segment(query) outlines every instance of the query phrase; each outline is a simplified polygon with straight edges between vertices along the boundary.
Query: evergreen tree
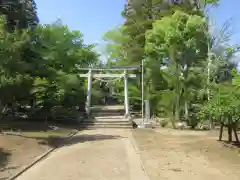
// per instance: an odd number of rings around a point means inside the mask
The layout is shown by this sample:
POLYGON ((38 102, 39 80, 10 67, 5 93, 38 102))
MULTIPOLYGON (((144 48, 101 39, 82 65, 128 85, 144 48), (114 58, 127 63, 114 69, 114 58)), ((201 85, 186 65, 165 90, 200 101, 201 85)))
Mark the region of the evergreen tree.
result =
POLYGON ((36 4, 34 0, 1 0, 0 3, 0 12, 1 14, 6 16, 6 22, 8 31, 12 31, 15 29, 35 28, 39 21, 37 14, 37 9, 36 4))

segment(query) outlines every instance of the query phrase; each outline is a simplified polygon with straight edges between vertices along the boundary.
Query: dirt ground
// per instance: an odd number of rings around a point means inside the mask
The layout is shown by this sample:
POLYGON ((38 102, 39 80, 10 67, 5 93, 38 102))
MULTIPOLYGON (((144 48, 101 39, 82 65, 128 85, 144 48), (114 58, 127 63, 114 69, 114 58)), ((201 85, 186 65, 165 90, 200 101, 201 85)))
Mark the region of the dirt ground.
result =
POLYGON ((6 135, 0 134, 0 180, 4 180, 15 174, 21 170, 25 166, 29 164, 36 158, 41 155, 52 147, 56 147, 61 146, 64 141, 64 138, 67 137, 70 132, 72 132, 72 129, 60 129, 57 131, 45 131, 47 132, 42 131, 22 132, 23 137, 15 135, 6 135))
POLYGON ((20 170, 20 168, 30 163, 35 158, 43 153, 50 148, 48 147, 50 146, 39 143, 38 142, 40 141, 35 139, 25 138, 17 136, 12 136, 0 135, 0 179, 2 180, 6 179, 20 170))
POLYGON ((202 179, 209 180, 213 179, 224 180, 228 179, 231 180, 240 180, 240 148, 232 148, 226 147, 224 143, 216 141, 217 137, 217 132, 184 131, 167 129, 158 129, 156 130, 137 130, 132 132, 141 153, 142 160, 150 180, 204 180, 202 179))

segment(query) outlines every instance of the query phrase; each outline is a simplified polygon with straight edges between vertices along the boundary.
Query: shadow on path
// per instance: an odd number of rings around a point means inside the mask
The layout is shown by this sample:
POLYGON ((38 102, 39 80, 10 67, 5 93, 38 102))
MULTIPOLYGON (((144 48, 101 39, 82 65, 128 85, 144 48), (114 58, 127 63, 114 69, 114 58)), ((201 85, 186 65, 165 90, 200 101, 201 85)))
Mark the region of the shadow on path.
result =
POLYGON ((233 142, 226 141, 222 141, 224 146, 226 146, 232 148, 239 148, 240 150, 240 143, 235 141, 233 142))
MULTIPOLYGON (((11 153, 7 151, 6 151, 2 148, 0 148, 0 173, 5 170, 6 165, 7 166, 9 159, 9 158, 11 155, 11 153)), ((0 175, 0 180, 5 180, 8 178, 4 177, 1 177, 0 175)))
POLYGON ((115 139, 126 138, 121 136, 115 135, 107 135, 99 134, 95 134, 93 135, 79 135, 73 136, 73 137, 69 139, 65 139, 60 137, 52 137, 40 139, 41 140, 43 140, 39 143, 44 144, 46 144, 52 147, 59 147, 68 146, 80 143, 82 143, 90 141, 97 141, 108 140, 115 139))

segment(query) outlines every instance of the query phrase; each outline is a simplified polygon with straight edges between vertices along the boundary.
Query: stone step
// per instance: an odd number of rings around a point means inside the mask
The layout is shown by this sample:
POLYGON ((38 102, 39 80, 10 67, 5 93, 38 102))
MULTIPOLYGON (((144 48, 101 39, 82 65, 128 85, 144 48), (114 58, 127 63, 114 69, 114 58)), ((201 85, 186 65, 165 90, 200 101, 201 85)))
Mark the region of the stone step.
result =
POLYGON ((118 111, 119 110, 124 111, 124 106, 95 106, 90 108, 92 112, 93 111, 105 111, 112 110, 115 111, 113 110, 118 111))
POLYGON ((123 123, 132 123, 130 121, 126 120, 116 119, 116 120, 102 119, 95 119, 91 120, 86 120, 81 122, 84 123, 111 123, 109 124, 114 123, 118 123, 122 124, 123 123))
POLYGON ((87 126, 132 126, 132 123, 82 123, 80 126, 82 125, 87 126))
POLYGON ((106 125, 98 125, 100 124, 96 125, 92 125, 90 126, 82 124, 81 126, 80 124, 80 128, 86 129, 90 129, 105 128, 113 128, 120 129, 118 128, 123 129, 131 129, 134 127, 131 125, 123 125, 125 126, 121 125, 123 126, 115 125, 108 125, 110 124, 106 125))
POLYGON ((109 111, 125 111, 125 109, 91 109, 92 112, 99 112, 102 111, 100 112, 109 111))
POLYGON ((90 111, 93 113, 122 113, 120 114, 125 113, 125 109, 123 108, 109 107, 93 107, 95 108, 92 107, 90 111))
POLYGON ((109 116, 92 116, 88 118, 91 118, 87 120, 104 120, 117 121, 115 120, 123 121, 127 119, 123 116, 118 117, 114 116, 115 117, 109 116))
POLYGON ((97 112, 92 112, 91 115, 93 117, 98 117, 105 116, 103 117, 110 116, 123 116, 126 114, 124 112, 120 113, 121 112, 101 112, 95 113, 97 112))
POLYGON ((117 115, 115 116, 106 116, 108 117, 104 116, 94 116, 95 119, 109 119, 113 120, 118 119, 126 119, 124 118, 126 117, 117 115))
POLYGON ((122 115, 123 114, 124 116, 125 112, 126 111, 91 111, 91 114, 112 114, 119 115, 117 114, 122 115))
POLYGON ((125 113, 124 106, 93 106, 95 107, 91 107, 91 117, 93 117, 92 119, 84 120, 80 126, 82 128, 88 129, 105 128, 123 128, 132 129, 133 127, 132 122, 125 119, 124 117, 125 113))
POLYGON ((90 120, 86 120, 81 123, 80 128, 90 129, 97 128, 124 128, 131 129, 133 126, 131 121, 129 121, 122 119, 123 120, 119 119, 89 119, 90 120))
POLYGON ((84 123, 102 123, 117 124, 131 123, 130 124, 133 122, 125 119, 88 119, 81 122, 84 123))
POLYGON ((108 125, 108 127, 104 126, 105 127, 101 126, 96 126, 82 127, 80 125, 80 129, 90 130, 95 129, 133 129, 133 127, 131 126, 125 126, 127 127, 120 126, 122 127, 116 126, 115 127, 113 126, 109 127, 108 125))

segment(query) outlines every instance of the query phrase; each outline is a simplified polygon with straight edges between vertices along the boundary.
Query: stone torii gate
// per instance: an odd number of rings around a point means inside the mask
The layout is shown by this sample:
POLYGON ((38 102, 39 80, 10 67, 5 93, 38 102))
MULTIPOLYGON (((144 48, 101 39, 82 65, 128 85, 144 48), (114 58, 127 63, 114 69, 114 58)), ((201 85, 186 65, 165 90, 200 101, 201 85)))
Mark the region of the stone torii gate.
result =
POLYGON ((80 74, 79 76, 81 77, 88 78, 87 99, 86 97, 86 112, 88 116, 90 116, 91 110, 91 103, 92 85, 92 80, 94 77, 97 78, 124 78, 124 100, 125 114, 125 118, 128 119, 129 119, 130 115, 129 105, 128 86, 128 78, 136 78, 136 75, 134 74, 128 74, 128 72, 126 71, 136 70, 140 67, 119 67, 117 68, 104 68, 100 69, 96 68, 78 68, 81 70, 86 70, 89 72, 86 74, 80 74), (121 74, 106 74, 94 73, 101 71, 123 71, 123 73, 121 74))

